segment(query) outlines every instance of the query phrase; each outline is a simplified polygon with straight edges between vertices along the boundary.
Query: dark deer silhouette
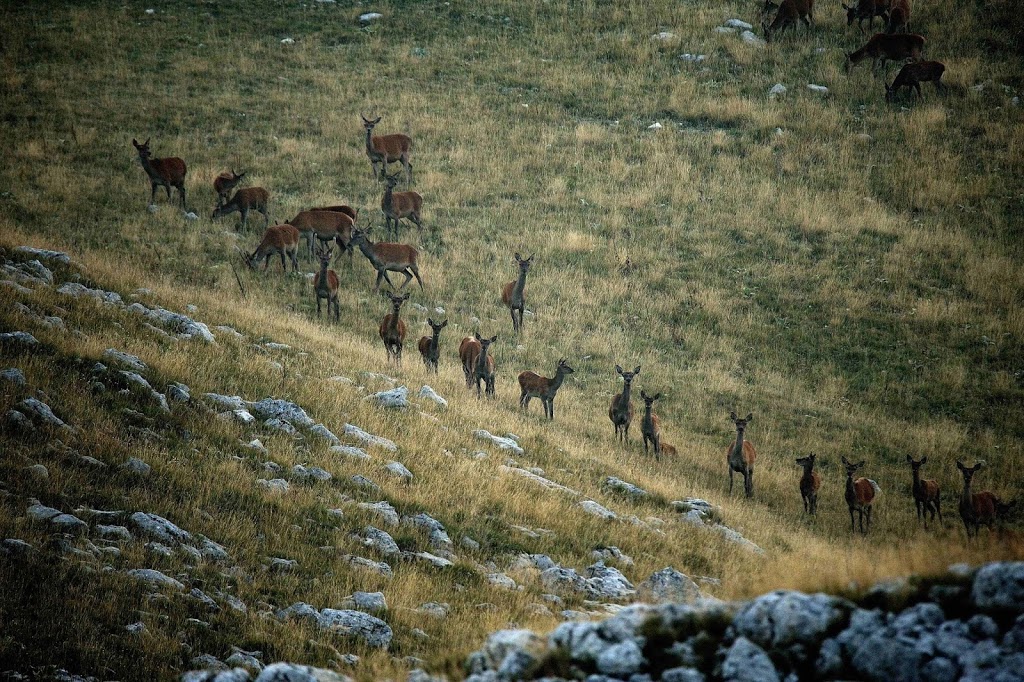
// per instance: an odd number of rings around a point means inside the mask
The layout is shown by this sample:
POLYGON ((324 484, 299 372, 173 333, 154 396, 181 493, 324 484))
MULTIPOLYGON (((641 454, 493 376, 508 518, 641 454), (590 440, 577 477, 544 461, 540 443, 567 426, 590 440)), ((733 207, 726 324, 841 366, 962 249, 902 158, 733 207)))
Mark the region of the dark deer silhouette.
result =
POLYGON ((738 419, 736 412, 731 412, 730 417, 736 427, 737 435, 735 442, 727 448, 726 454, 729 473, 729 492, 731 496, 733 485, 733 472, 739 473, 743 476, 745 493, 746 497, 753 497, 753 479, 754 465, 757 455, 756 450, 751 442, 745 440, 745 428, 754 416, 750 412, 745 419, 738 419))

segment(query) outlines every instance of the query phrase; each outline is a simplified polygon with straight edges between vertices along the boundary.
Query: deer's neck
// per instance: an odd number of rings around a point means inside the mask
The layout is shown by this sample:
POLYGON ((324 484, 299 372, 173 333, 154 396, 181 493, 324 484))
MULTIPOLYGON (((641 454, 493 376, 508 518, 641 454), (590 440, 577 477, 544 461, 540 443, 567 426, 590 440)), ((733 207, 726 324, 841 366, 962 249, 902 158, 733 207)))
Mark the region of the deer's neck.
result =
POLYGON ((653 430, 653 405, 646 405, 642 425, 645 430, 653 430))
POLYGON ((971 482, 965 480, 962 494, 961 503, 965 505, 970 506, 971 500, 972 499, 971 482))
POLYGON ((919 470, 913 470, 912 472, 913 482, 912 489, 915 493, 919 491, 921 487, 921 478, 919 470))
POLYGON ((383 212, 389 215, 392 211, 393 203, 393 189, 391 186, 387 186, 383 195, 381 205, 383 212))
POLYGON ((743 452, 744 434, 744 430, 738 430, 736 440, 731 455, 732 459, 737 460, 742 459, 743 452))
POLYGON ((363 254, 371 263, 374 267, 378 267, 381 265, 380 261, 377 257, 374 247, 375 245, 362 238, 358 243, 358 247, 363 254))
POLYGON ((140 159, 142 166, 147 174, 150 178, 155 178, 159 177, 159 174, 153 166, 149 157, 140 155, 140 159))
POLYGON ((372 141, 372 130, 368 128, 366 130, 366 150, 368 155, 372 157, 379 156, 373 146, 372 141))
POLYGON ((477 359, 477 372, 480 374, 486 374, 487 366, 487 360, 489 349, 490 348, 482 346, 481 351, 477 359))
POLYGON ((549 382, 548 389, 548 393, 553 394, 559 389, 563 382, 565 377, 565 373, 559 369, 557 370, 554 378, 549 382))
POLYGON ((809 465, 804 466, 802 480, 808 482, 812 481, 813 475, 813 466, 809 465))
POLYGON ((434 330, 431 337, 429 344, 429 352, 433 355, 437 354, 438 349, 439 345, 439 340, 440 330, 434 330))
POLYGON ((329 291, 328 277, 327 272, 328 268, 328 264, 322 261, 318 277, 318 292, 329 291))
POLYGON ((853 474, 847 474, 846 487, 845 495, 848 502, 855 501, 856 499, 856 495, 854 487, 853 478, 853 474))
POLYGON ((523 295, 525 287, 525 283, 527 275, 527 271, 521 269, 512 292, 512 300, 517 303, 521 303, 523 299, 523 295))
POLYGON ((398 327, 400 311, 400 307, 393 307, 393 311, 390 317, 387 329, 390 331, 396 331, 398 327))
POLYGON ((627 382, 625 385, 621 395, 622 395, 622 399, 620 403, 620 411, 624 413, 628 412, 631 394, 631 383, 627 382))

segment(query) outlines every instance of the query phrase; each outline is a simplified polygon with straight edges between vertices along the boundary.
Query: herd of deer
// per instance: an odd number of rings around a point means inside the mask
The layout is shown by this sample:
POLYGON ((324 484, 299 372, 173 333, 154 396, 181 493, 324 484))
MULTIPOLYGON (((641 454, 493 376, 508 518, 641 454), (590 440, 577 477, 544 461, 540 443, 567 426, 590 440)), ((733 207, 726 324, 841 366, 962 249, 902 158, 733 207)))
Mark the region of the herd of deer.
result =
MULTIPOLYGON (((910 0, 859 0, 855 5, 841 4, 847 15, 847 26, 851 26, 856 19, 862 35, 864 18, 869 21, 869 31, 873 26, 874 17, 881 17, 885 31, 873 35, 862 47, 846 55, 846 70, 848 74, 854 65, 867 59, 872 59, 872 73, 876 73, 879 67, 884 68, 886 61, 913 60, 903 66, 891 85, 885 84, 886 102, 891 102, 901 88, 913 89, 923 99, 920 83, 932 81, 938 90, 942 89, 941 79, 946 67, 939 61, 922 61, 925 41, 923 36, 909 32, 911 12, 910 0)), ((771 24, 765 19, 761 25, 767 42, 771 42, 773 34, 780 35, 790 26, 795 26, 801 20, 810 29, 813 18, 814 0, 783 0, 777 5, 771 0, 765 0, 762 15, 778 8, 771 24)))

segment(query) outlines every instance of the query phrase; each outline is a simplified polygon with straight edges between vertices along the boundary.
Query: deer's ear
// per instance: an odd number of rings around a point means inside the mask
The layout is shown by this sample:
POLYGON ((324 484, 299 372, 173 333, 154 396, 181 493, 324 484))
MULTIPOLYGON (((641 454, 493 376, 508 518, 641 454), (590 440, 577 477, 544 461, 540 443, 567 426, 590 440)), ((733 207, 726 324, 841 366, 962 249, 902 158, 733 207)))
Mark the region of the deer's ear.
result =
POLYGON ((660 399, 662 394, 659 392, 652 398, 655 400, 656 400, 660 399))
POLYGON ((435 324, 431 317, 430 319, 429 316, 427 320, 428 324, 429 325, 433 327, 436 323, 435 324))
POLYGON ((618 374, 621 375, 623 374, 623 371, 620 365, 615 365, 615 369, 618 374))
POLYGON ((499 335, 495 335, 490 339, 491 343, 497 342, 496 341, 499 335))
POLYGON ((521 262, 521 257, 520 253, 516 252, 514 255, 514 257, 517 262, 521 262))
POLYGON ((748 414, 746 417, 745 421, 750 421, 753 419, 753 415, 752 413, 748 413, 748 414))
POLYGON ((140 146, 135 138, 133 138, 132 141, 133 145, 137 147, 140 146))
POLYGON ((448 325, 448 321, 447 319, 439 325, 439 327, 443 328, 447 326, 448 325))
POLYGON ((644 390, 641 390, 641 398, 645 400, 646 400, 648 396, 644 390))
POLYGON ((737 415, 736 415, 735 411, 731 411, 733 412, 730 412, 729 418, 734 421, 737 419, 737 415))
POLYGON ((841 460, 844 465, 849 465, 849 462, 845 456, 843 456, 842 455, 841 460))
POLYGON ((912 457, 908 454, 906 456, 906 460, 908 463, 912 463, 913 461, 912 457))
POLYGON ((956 459, 956 464, 957 468, 961 471, 965 471, 965 467, 959 459, 957 461, 956 459))
POLYGON ((865 466, 866 460, 862 460, 855 466, 859 467, 857 468, 865 466))
POLYGON ((641 366, 639 365, 637 365, 634 370, 633 373, 635 375, 639 374, 641 370, 641 366))
POLYGON ((924 465, 927 461, 927 456, 924 456, 920 462, 921 465, 924 465))

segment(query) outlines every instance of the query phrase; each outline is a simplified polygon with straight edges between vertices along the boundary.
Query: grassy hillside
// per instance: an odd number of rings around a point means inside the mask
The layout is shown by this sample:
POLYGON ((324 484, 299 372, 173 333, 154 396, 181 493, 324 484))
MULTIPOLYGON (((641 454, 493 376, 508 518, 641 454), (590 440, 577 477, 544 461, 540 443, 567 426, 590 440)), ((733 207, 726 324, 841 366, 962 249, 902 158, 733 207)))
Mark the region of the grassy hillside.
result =
POLYGON ((947 92, 885 104, 882 80, 862 64, 846 76, 843 55, 864 41, 837 4, 818 7, 815 26, 761 47, 714 29, 733 16, 758 24, 757 3, 492 2, 286 3, 6 3, 0 9, 6 36, 0 44, 0 247, 12 265, 32 260, 12 248, 24 244, 67 251, 74 262, 55 268, 56 287, 4 288, 0 331, 27 330, 41 342, 36 349, 2 346, 3 366, 22 369, 27 386, 0 386, 0 414, 33 395, 77 431, 0 435, 0 534, 38 547, 0 585, 0 660, 18 671, 49 663, 108 679, 172 678, 202 652, 224 659, 235 645, 273 659, 339 666, 339 652, 362 657, 347 673, 361 679, 398 678, 417 664, 452 676, 488 631, 513 623, 543 631, 559 621, 536 607, 545 591, 529 573, 509 572, 525 589, 511 592, 488 584, 485 573, 506 570, 519 552, 543 553, 582 572, 597 546, 616 545, 636 562, 621 569, 635 584, 665 566, 722 580, 707 592, 730 599, 777 587, 840 589, 893 575, 1024 555, 1017 520, 968 544, 955 512, 961 480, 954 461, 988 461, 975 485, 1010 500, 1024 487, 1024 267, 1024 174, 1021 21, 1012 3, 916 3, 913 29, 927 36, 927 57, 945 62, 947 92), (371 176, 359 114, 384 117, 377 131, 412 135, 415 190, 424 196, 424 232, 405 227, 401 239, 418 247, 425 287, 402 312, 410 328, 403 368, 387 367, 376 329, 389 304, 373 292, 373 272, 362 255, 340 261, 341 322, 318 319, 308 277, 246 270, 236 248, 254 249, 263 217, 250 214, 248 233, 236 232, 237 215, 212 221, 214 176, 231 167, 271 193, 270 214, 280 222, 313 205, 351 203, 381 239, 380 184, 371 176), (230 562, 154 557, 138 539, 96 559, 53 546, 50 527, 25 518, 29 497, 66 512, 81 507, 156 513, 227 548, 230 562), (372 448, 370 461, 339 458, 323 441, 293 439, 211 416, 200 397, 204 392, 292 400, 338 435, 347 422, 397 442, 397 454, 372 448), (454 568, 392 561, 392 579, 350 567, 339 553, 383 559, 350 535, 372 524, 390 531, 403 551, 430 548, 424 531, 389 526, 345 498, 389 502, 403 515, 426 511, 444 524, 456 545, 454 568), (384 591, 395 638, 387 652, 260 614, 300 601, 331 608, 355 591, 384 591), (96 393, 91 369, 109 347, 139 356, 155 389, 182 382, 195 400, 165 413, 133 392, 96 393), (169 340, 126 310, 55 292, 70 280, 189 315, 211 326, 217 343, 169 340), (123 572, 156 567, 196 588, 238 596, 249 611, 201 612, 186 598, 152 599, 123 572), (189 222, 160 189, 154 212, 132 139, 149 139, 156 155, 186 160, 189 222), (496 334, 497 400, 480 402, 465 387, 455 350, 462 335, 496 334), (754 412, 747 435, 759 448, 753 500, 728 495, 724 450, 735 435, 727 414, 754 412), (563 356, 575 369, 558 395, 554 424, 517 408, 516 374, 530 368, 549 377, 563 356), (850 535, 840 456, 868 461, 863 473, 882 487, 869 535, 850 535), (929 456, 924 472, 942 486, 946 528, 925 531, 916 525, 906 456, 929 456), (764 549, 762 556, 680 521, 671 503, 689 495, 720 504, 722 520, 764 549), (384 373, 415 392, 426 382, 449 401, 448 407, 386 412, 361 399, 391 384, 367 373, 384 373), (501 470, 506 454, 472 436, 476 429, 517 434, 526 453, 515 460, 582 494, 559 494, 501 470), (606 409, 620 386, 614 365, 640 366, 630 445, 614 442, 606 409), (678 457, 657 462, 639 446, 640 389, 664 394, 657 408, 678 457), (271 495, 257 486, 268 461, 322 466, 334 480, 271 495), (517 339, 498 292, 516 274, 513 253, 537 254, 527 282, 525 332, 517 339), (823 481, 817 519, 803 517, 795 456, 817 452, 823 481), (414 348, 428 317, 447 317, 439 376, 427 375, 414 348), (640 503, 602 488, 605 476, 623 478, 653 493, 640 503), (597 519, 578 507, 589 498, 647 525, 597 519), (154 469, 142 480, 118 468, 134 456, 154 469), (415 473, 407 485, 383 469, 394 458, 415 473), (445 620, 416 610, 431 601, 451 605, 445 620), (285 574, 266 570, 270 556, 298 561, 285 574), (357 473, 379 484, 379 493, 350 482, 357 473), (241 447, 255 436, 267 446, 267 456, 241 447), (109 465, 100 471, 81 467, 79 454, 109 465), (368 10, 384 16, 363 27, 356 18, 368 10), (45 480, 25 470, 38 462, 50 472, 45 480), (129 637, 124 626, 142 621, 147 631, 129 637), (550 530, 532 538, 511 526, 550 530))

